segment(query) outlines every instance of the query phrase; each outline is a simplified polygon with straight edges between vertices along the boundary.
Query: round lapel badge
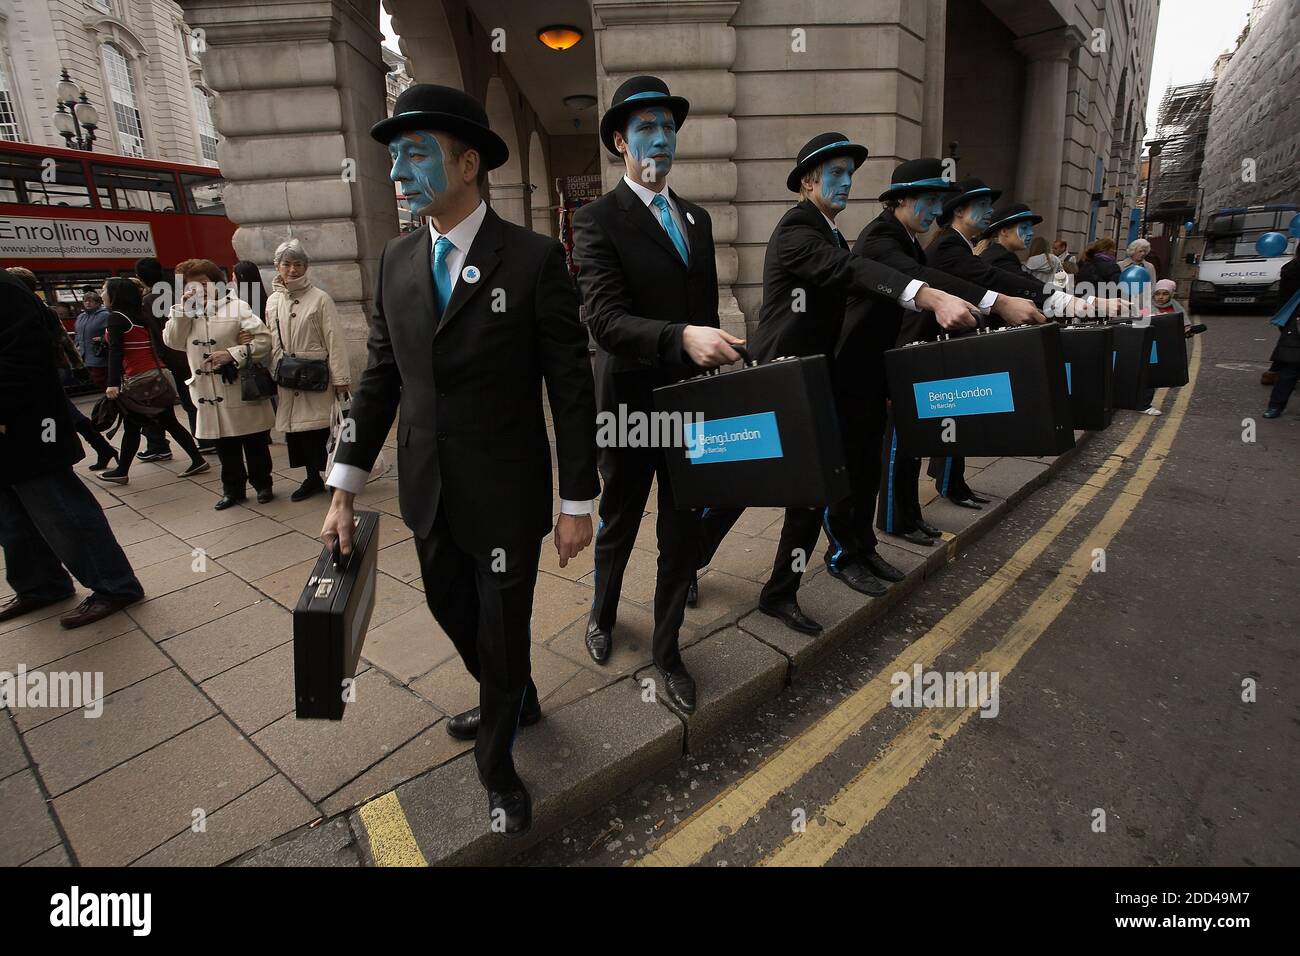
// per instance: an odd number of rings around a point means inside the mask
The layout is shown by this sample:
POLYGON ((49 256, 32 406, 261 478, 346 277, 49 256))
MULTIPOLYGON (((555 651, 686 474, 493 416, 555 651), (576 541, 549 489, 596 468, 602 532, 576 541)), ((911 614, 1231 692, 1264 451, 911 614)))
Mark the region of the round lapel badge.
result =
POLYGON ((480 270, 476 266, 469 265, 464 267, 461 273, 461 278, 466 282, 472 284, 477 283, 481 276, 480 270))
POLYGON ((693 216, 690 212, 686 212, 686 219, 690 225, 695 225, 695 220, 693 216))

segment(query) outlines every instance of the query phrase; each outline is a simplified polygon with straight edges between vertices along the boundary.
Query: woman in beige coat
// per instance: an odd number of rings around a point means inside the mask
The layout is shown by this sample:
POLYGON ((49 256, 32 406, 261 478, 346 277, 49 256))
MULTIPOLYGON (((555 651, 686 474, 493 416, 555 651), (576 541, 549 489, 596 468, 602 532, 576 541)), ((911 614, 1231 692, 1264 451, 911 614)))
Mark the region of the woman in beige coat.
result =
POLYGON ((261 504, 273 499, 269 437, 274 418, 269 400, 243 401, 237 369, 251 363, 268 364, 272 342, 269 330, 245 302, 225 287, 225 273, 212 261, 193 259, 176 266, 184 289, 181 302, 172 307, 162 335, 166 346, 186 352, 192 372, 187 384, 197 409, 196 438, 214 443, 220 459, 223 496, 214 507, 219 511, 246 500, 246 484, 251 483, 261 504), (241 343, 241 331, 247 340, 241 343))
POLYGON ((329 372, 329 383, 323 391, 294 390, 280 385, 276 427, 285 434, 290 466, 305 468, 305 480, 290 498, 298 502, 325 490, 322 473, 325 469, 332 414, 336 400, 346 394, 350 387, 350 366, 337 311, 330 296, 307 279, 308 255, 299 240, 291 239, 278 246, 274 258, 276 276, 266 308, 266 325, 271 329, 273 354, 271 367, 275 369, 286 354, 305 360, 326 362, 329 372))

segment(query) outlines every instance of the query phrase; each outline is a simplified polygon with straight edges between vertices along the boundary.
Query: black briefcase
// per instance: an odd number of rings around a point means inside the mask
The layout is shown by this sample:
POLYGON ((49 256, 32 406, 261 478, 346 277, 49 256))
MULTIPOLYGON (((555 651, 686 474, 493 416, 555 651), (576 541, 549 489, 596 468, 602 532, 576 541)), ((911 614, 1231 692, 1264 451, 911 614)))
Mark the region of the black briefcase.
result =
POLYGON ((1064 368, 1060 325, 1049 323, 1042 325, 1013 327, 904 346, 885 353, 889 392, 899 449, 910 457, 943 456, 1035 456, 1060 454, 1075 445, 1064 368))
POLYGON ((1114 345, 1114 328, 1106 325, 1071 325, 1062 327, 1061 340, 1073 428, 1084 430, 1103 430, 1110 425, 1113 417, 1114 369, 1113 359, 1114 345))
POLYGON ((654 389, 656 412, 680 415, 684 440, 678 446, 665 449, 674 498, 679 507, 819 507, 845 498, 850 489, 825 356, 779 359, 729 372, 708 374, 654 389))
POLYGON ((1148 359, 1147 387, 1179 387, 1187 384, 1189 380, 1186 345, 1183 327, 1183 316, 1181 312, 1169 313, 1159 313, 1151 315, 1152 344, 1148 359))
POLYGON ((377 570, 379 515, 375 512, 355 512, 352 553, 346 557, 324 548, 293 611, 294 673, 297 717, 340 720, 349 699, 364 638, 374 608, 377 570))
POLYGON ((1114 324, 1114 350, 1112 354, 1114 373, 1114 407, 1122 409, 1145 410, 1149 404, 1145 399, 1145 392, 1151 387, 1148 383, 1148 372, 1153 341, 1153 331, 1151 327, 1135 327, 1128 323, 1114 324))

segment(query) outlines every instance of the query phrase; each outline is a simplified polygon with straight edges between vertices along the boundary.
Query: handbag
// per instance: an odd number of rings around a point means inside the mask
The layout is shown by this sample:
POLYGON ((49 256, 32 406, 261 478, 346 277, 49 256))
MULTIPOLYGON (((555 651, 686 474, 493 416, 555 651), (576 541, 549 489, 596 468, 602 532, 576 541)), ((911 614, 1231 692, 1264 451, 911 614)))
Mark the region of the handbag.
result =
POLYGON ((276 395, 277 388, 270 372, 262 364, 253 362, 251 346, 246 356, 248 360, 239 370, 239 376, 241 395, 242 400, 246 402, 260 401, 268 399, 276 395))
POLYGON ((277 384, 286 388, 307 391, 323 391, 328 388, 330 381, 330 369, 326 360, 303 359, 285 351, 278 329, 278 319, 272 328, 273 333, 280 342, 281 358, 274 368, 273 378, 277 384))
MULTIPOLYGON (((124 378, 120 388, 120 393, 131 402, 149 409, 163 410, 179 403, 179 396, 174 378, 159 356, 151 334, 146 329, 148 341, 158 367, 124 378)), ((132 322, 128 315, 127 319, 132 328, 140 328, 132 322)))

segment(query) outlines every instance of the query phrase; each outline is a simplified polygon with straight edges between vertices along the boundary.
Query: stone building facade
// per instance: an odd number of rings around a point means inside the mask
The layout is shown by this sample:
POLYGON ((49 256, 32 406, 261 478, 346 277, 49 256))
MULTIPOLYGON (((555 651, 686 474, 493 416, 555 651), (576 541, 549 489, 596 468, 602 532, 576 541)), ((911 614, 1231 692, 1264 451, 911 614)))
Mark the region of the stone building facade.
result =
POLYGON ((1234 51, 1216 66, 1217 78, 1201 175, 1202 214, 1229 207, 1300 201, 1300 9, 1294 0, 1255 0, 1246 34, 1234 51))
MULTIPOLYGON (((555 235, 559 179, 597 173, 611 186, 620 170, 596 141, 596 122, 619 82, 635 73, 657 73, 692 103, 673 173, 673 188, 709 209, 714 223, 723 325, 741 333, 758 318, 763 254, 772 228, 792 200, 783 181, 798 148, 815 133, 835 128, 872 150, 840 222, 851 237, 880 209, 875 200, 896 162, 924 154, 946 156, 957 141, 957 175, 980 175, 1029 203, 1044 217, 1043 234, 1066 236, 1077 250, 1091 234, 1105 233, 1132 205, 1159 0, 538 0, 383 0, 413 79, 462 87, 485 103, 493 126, 511 146, 511 161, 491 176, 491 203, 506 219, 555 235), (538 43, 538 29, 558 23, 577 27, 583 39, 560 53, 538 43)), ((379 0, 181 0, 187 20, 207 36, 202 66, 218 97, 216 116, 229 215, 240 225, 235 241, 239 255, 265 263, 276 243, 292 232, 313 249, 317 278, 335 297, 359 341, 379 251, 398 228, 385 151, 366 134, 385 107, 386 60, 380 52, 379 0)))
POLYGON ((65 145, 51 120, 56 108, 56 87, 64 68, 100 113, 95 151, 209 165, 217 162, 217 136, 211 113, 211 92, 204 80, 200 58, 201 38, 193 37, 175 0, 0 0, 0 138, 57 146, 65 145))

